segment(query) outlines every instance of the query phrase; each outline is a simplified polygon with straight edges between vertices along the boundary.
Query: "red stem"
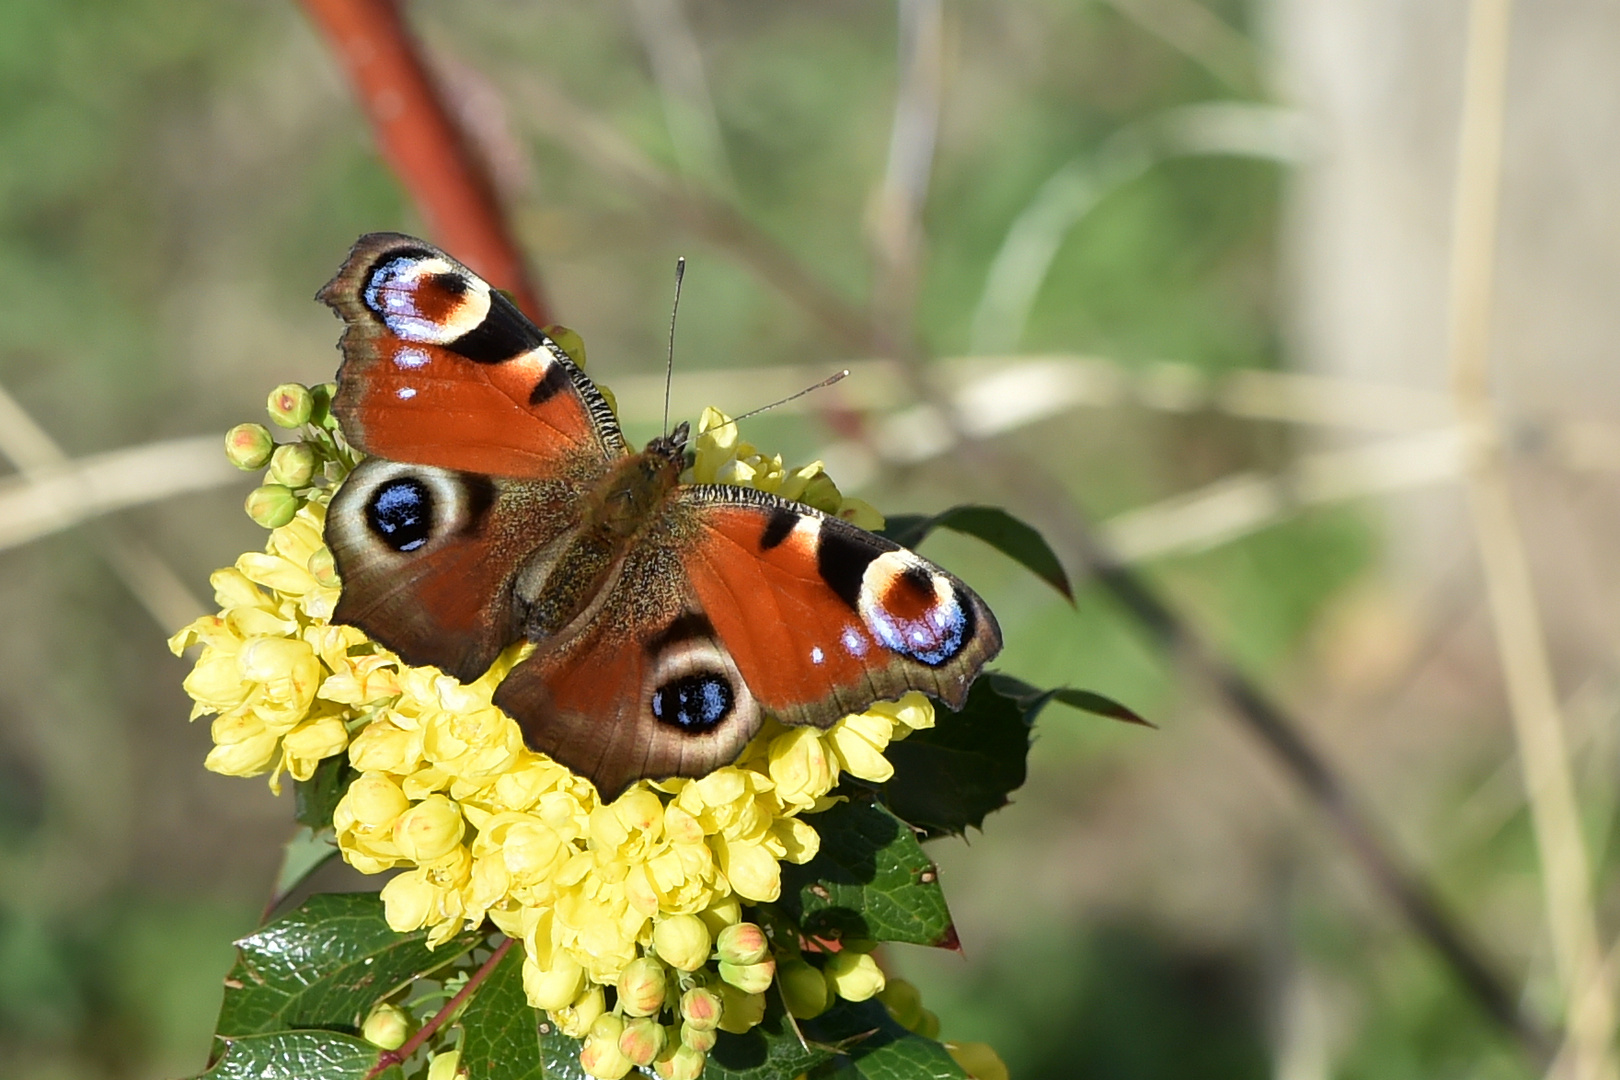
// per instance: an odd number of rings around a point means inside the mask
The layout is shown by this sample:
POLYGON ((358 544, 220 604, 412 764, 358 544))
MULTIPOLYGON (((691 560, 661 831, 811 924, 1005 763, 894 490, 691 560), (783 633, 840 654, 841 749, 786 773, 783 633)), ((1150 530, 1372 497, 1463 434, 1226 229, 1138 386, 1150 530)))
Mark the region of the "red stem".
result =
POLYGON ((406 188, 425 221, 434 240, 496 286, 512 293, 521 309, 541 326, 550 321, 539 291, 512 236, 488 174, 461 133, 428 69, 418 42, 410 34, 395 0, 303 0, 303 5, 344 66, 382 154, 406 188))
POLYGON ((390 1067, 403 1064, 428 1039, 432 1036, 489 975, 514 944, 515 939, 506 938, 468 980, 466 984, 411 1038, 398 1049, 381 1053, 376 1063, 366 1074, 365 1080, 371 1080, 390 1067))

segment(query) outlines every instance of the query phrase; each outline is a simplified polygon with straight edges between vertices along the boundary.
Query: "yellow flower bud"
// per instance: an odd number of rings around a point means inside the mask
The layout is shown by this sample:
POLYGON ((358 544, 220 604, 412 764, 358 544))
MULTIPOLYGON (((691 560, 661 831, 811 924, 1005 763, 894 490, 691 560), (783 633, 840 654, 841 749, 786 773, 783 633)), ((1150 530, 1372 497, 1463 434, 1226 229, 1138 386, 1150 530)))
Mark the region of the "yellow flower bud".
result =
POLYGON ((789 1013, 797 1019, 810 1019, 820 1015, 828 1007, 830 995, 823 973, 801 959, 793 959, 785 962, 779 967, 777 977, 789 1013))
POLYGON ((654 1065, 654 1071, 661 1080, 699 1080, 704 1070, 706 1062, 706 1054, 684 1045, 679 1045, 670 1050, 667 1055, 659 1058, 654 1065))
POLYGON ((225 438, 225 452, 230 463, 242 471, 254 471, 265 466, 275 449, 273 438, 264 426, 256 423, 246 423, 237 425, 228 431, 225 438))
POLYGON ((709 932, 702 920, 692 915, 674 915, 658 922, 653 929, 653 946, 659 957, 671 966, 682 971, 694 971, 703 966, 709 955, 711 940, 709 932))
POLYGON ((763 993, 770 985, 775 973, 775 960, 767 959, 758 963, 742 965, 721 961, 718 966, 720 976, 726 982, 748 993, 763 993))
POLYGON ((854 1002, 865 1001, 884 989, 886 978, 870 955, 855 952, 847 948, 829 957, 825 970, 827 978, 838 995, 846 1000, 854 1002))
POLYGON ((279 528, 292 520, 299 509, 300 502, 290 489, 280 484, 266 484, 252 490, 244 500, 244 510, 255 523, 267 529, 279 528))
POLYGON ((768 770, 779 798, 787 805, 807 808, 833 787, 835 781, 834 762, 827 750, 821 732, 812 726, 795 727, 771 740, 768 749, 768 770))
POLYGON ((340 586, 340 580, 335 569, 335 560, 329 548, 322 545, 312 553, 307 562, 307 569, 318 584, 330 588, 340 586))
MULTIPOLYGON (((313 764, 342 751, 348 744, 347 730, 339 717, 330 715, 306 721, 295 728, 284 737, 283 746, 288 757, 302 760, 313 764)), ((307 775, 300 776, 294 769, 296 779, 307 780, 307 775)))
POLYGON ((421 928, 433 913, 438 891, 429 883, 420 869, 400 874, 388 881, 379 894, 385 905, 385 918, 390 928, 400 933, 407 933, 421 928))
POLYGON ((389 777, 376 773, 367 773, 353 780, 334 814, 334 826, 341 831, 350 820, 375 830, 390 829, 396 820, 409 809, 410 804, 400 787, 389 777), (340 817, 345 824, 339 824, 340 817))
POLYGON ((362 1036, 368 1042, 384 1050, 397 1050, 410 1036, 413 1026, 410 1016, 403 1010, 392 1004, 384 1002, 377 1005, 367 1017, 362 1026, 362 1036))
POLYGON ((1009 1074, 1007 1067, 988 1044, 976 1042, 955 1043, 946 1041, 945 1048, 958 1065, 975 1080, 1008 1080, 1009 1074))
POLYGON ((619 1051, 634 1064, 640 1066, 649 1066, 663 1049, 667 1038, 665 1029, 652 1017, 640 1017, 626 1023, 618 1041, 619 1051))
POLYGON ((686 1025, 701 1030, 712 1030, 718 1025, 721 1015, 722 999, 714 993, 702 987, 693 987, 685 992, 681 998, 679 1011, 686 1025))
POLYGON ((309 388, 297 383, 289 383, 278 386, 270 392, 267 402, 267 410, 272 421, 282 428, 296 428, 308 421, 313 409, 314 401, 309 388))
POLYGON ((459 843, 464 832, 464 823, 459 807, 444 795, 431 795, 398 818, 393 825, 393 838, 401 853, 418 864, 430 862, 450 853, 459 843))
POLYGON ((683 1023, 680 1028, 680 1043, 704 1054, 711 1050, 717 1041, 717 1032, 712 1029, 700 1029, 683 1023))
POLYGON ((466 1070, 460 1069, 460 1050, 449 1050, 434 1055, 430 1062, 426 1080, 454 1080, 458 1077, 463 1077, 467 1075, 466 1070))
POLYGON ((739 923, 722 929, 716 939, 717 950, 720 960, 735 965, 749 965, 759 963, 769 954, 769 942, 762 928, 754 923, 739 923))
POLYGON ((665 969, 659 960, 644 956, 631 961, 620 974, 617 984, 620 1005, 627 1014, 633 1017, 653 1016, 663 1008, 666 989, 665 969))
POLYGON ((529 1004, 536 1008, 549 1010, 560 1009, 573 1002, 579 993, 584 974, 582 966, 563 950, 557 950, 552 957, 552 964, 549 970, 543 970, 530 959, 526 958, 523 969, 523 984, 529 1004))
POLYGON ((557 1024, 562 1033, 571 1038, 580 1039, 587 1035, 595 1021, 605 1010, 605 998, 602 988, 596 985, 590 985, 570 1006, 550 1012, 550 1016, 557 1024))
POLYGON ((717 987, 723 1003, 718 1029, 734 1034, 742 1034, 754 1027, 763 1019, 766 1003, 765 995, 761 993, 747 993, 727 983, 722 983, 717 987))
POLYGON ((303 488, 309 485, 315 473, 318 461, 315 449, 307 443, 298 442, 278 446, 270 458, 270 479, 289 488, 303 488))
POLYGON ((904 979, 887 980, 885 987, 876 996, 885 1007, 892 1019, 906 1029, 915 1032, 924 1012, 920 993, 915 985, 904 979))
POLYGON ((624 1021, 616 1015, 609 1014, 598 1017, 592 1025, 580 1054, 580 1063, 586 1073, 601 1080, 618 1080, 630 1071, 634 1064, 619 1050, 618 1042, 625 1026, 624 1021))

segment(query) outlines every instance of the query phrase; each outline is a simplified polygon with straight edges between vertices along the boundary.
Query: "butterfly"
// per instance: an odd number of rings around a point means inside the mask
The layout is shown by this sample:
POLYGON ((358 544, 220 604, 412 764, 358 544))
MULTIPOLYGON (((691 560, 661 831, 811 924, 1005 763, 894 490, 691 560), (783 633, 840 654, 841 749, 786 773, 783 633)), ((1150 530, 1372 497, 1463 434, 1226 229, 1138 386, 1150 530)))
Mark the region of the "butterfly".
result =
POLYGON ((684 423, 636 453, 626 442, 612 409, 590 378, 503 294, 436 247, 398 233, 361 237, 336 275, 317 295, 345 321, 333 409, 349 441, 367 455, 333 495, 324 530, 343 587, 332 620, 359 628, 412 665, 436 667, 465 682, 478 678, 513 643, 525 638, 536 647, 499 682, 493 703, 519 724, 527 744, 593 781, 605 801, 639 778, 699 777, 735 759, 769 714, 788 724, 827 727, 844 715, 918 689, 960 709, 974 676, 1001 649, 1000 629, 986 604, 957 578, 905 548, 816 509, 743 487, 681 483, 689 427, 684 423))

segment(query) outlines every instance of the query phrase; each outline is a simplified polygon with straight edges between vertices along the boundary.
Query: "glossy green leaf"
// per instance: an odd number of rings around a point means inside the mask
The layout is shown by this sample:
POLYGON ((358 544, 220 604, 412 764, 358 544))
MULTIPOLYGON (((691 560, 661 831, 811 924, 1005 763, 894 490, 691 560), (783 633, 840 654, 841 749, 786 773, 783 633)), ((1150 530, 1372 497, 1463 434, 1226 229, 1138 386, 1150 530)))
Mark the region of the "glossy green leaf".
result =
POLYGON ((783 865, 782 907, 808 935, 832 939, 843 937, 954 947, 957 941, 935 866, 922 849, 912 828, 884 807, 868 800, 841 804, 808 819, 821 837, 820 852, 803 866, 783 865))
POLYGON ((1000 693, 1018 700, 1025 710, 1028 722, 1032 725, 1039 712, 1049 703, 1056 702, 1101 717, 1152 728, 1157 726, 1122 704, 1097 692, 1066 687, 1043 690, 1014 677, 997 672, 987 674, 987 680, 995 685, 1000 693))
POLYGON ((1035 528, 1000 508, 976 505, 961 505, 931 516, 897 515, 888 518, 884 536, 905 547, 914 548, 936 528, 942 527, 980 539, 1018 562, 1073 602, 1073 590, 1066 573, 1052 548, 1035 528))
MULTIPOLYGON (((353 1036, 322 1030, 278 1031, 229 1039, 222 1055, 201 1077, 210 1080, 363 1080, 378 1060, 379 1049, 353 1036)), ((397 1066, 379 1073, 378 1080, 399 1080, 402 1074, 397 1066)))
POLYGON ((845 1003, 821 1017, 801 1025, 806 1037, 821 1043, 841 1046, 843 1056, 839 1068, 830 1075, 840 1080, 968 1080, 968 1075, 954 1060, 939 1042, 916 1035, 897 1024, 876 1000, 858 1004, 845 1003))
MULTIPOLYGON (((463 1034, 461 1059, 470 1080, 546 1080, 557 1075, 547 1070, 542 1053, 540 1026, 545 1017, 527 1003, 522 983, 523 950, 520 944, 508 952, 471 997, 460 1018, 463 1034)), ((577 1068, 577 1047, 574 1052, 577 1068)))
POLYGON ((401 935, 388 928, 378 894, 316 894, 295 910, 237 942, 238 958, 228 976, 217 1029, 222 1038, 270 1032, 286 1028, 318 1028, 355 1033, 376 1001, 415 978, 455 960, 480 940, 480 935, 464 933, 429 951, 424 931, 401 935))
POLYGON ((539 1027, 544 1080, 592 1080, 580 1064, 581 1041, 572 1038, 558 1031, 549 1021, 542 1017, 539 1027))
POLYGON ((703 1076, 705 1080, 792 1080, 835 1056, 835 1049, 801 1039, 782 1009, 776 994, 772 990, 769 1011, 762 1022, 745 1034, 737 1035, 722 1032, 710 1056, 703 1076))

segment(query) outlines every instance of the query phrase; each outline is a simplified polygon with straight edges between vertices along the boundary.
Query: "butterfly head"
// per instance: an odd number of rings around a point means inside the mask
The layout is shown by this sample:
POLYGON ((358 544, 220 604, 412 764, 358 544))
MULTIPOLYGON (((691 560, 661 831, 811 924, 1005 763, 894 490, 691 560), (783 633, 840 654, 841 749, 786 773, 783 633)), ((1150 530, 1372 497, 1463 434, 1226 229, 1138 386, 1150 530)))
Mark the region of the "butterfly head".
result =
POLYGON ((690 429, 689 423, 683 421, 667 434, 659 436, 650 441, 645 450, 647 458, 679 462, 684 460, 690 429))

